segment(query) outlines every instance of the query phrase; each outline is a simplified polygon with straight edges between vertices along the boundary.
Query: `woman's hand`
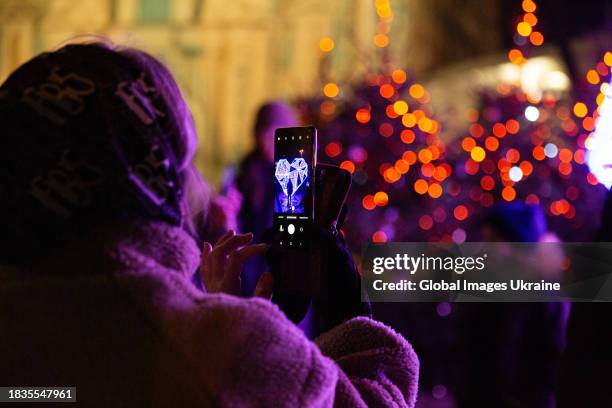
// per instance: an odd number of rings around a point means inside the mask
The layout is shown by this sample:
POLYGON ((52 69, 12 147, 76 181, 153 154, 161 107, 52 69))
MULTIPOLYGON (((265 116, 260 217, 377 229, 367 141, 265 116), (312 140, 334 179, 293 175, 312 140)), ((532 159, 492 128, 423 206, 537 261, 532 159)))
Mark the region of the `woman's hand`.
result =
MULTIPOLYGON (((236 235, 232 229, 221 237, 214 247, 208 242, 204 243, 199 273, 208 294, 221 292, 238 296, 241 292, 240 272, 245 261, 254 256, 263 254, 267 249, 267 244, 250 244, 253 237, 251 233, 236 235)), ((255 296, 271 298, 273 279, 270 273, 266 272, 260 278, 254 292, 255 296)))

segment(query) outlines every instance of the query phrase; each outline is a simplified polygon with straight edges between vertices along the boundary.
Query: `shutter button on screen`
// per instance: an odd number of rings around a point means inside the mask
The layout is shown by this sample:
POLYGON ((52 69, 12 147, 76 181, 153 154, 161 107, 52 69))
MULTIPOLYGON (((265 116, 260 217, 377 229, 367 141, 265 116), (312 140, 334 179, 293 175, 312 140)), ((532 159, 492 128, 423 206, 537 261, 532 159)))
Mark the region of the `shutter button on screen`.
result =
POLYGON ((294 234, 295 230, 295 226, 293 224, 289 224, 287 228, 287 230, 290 235, 294 234))

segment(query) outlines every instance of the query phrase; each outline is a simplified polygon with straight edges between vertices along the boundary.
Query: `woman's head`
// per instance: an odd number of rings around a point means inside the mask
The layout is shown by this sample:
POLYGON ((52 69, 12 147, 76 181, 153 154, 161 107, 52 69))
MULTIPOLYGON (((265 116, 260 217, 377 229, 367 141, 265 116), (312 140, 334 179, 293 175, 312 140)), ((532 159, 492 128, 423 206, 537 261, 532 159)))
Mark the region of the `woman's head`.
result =
POLYGON ((39 55, 17 69, 0 88, 0 220, 2 241, 11 243, 2 248, 1 258, 16 261, 45 252, 80 233, 90 225, 124 219, 156 219, 183 226, 189 218, 185 183, 193 179, 191 162, 197 143, 193 122, 187 106, 171 74, 159 61, 142 51, 118 48, 105 43, 67 45, 56 51, 39 55))
POLYGON ((298 121, 295 112, 291 106, 284 102, 280 101, 273 101, 263 105, 258 109, 255 120, 254 129, 254 133, 256 141, 256 147, 260 152, 268 161, 272 162, 274 155, 274 132, 276 128, 285 127, 292 127, 297 125, 298 121))

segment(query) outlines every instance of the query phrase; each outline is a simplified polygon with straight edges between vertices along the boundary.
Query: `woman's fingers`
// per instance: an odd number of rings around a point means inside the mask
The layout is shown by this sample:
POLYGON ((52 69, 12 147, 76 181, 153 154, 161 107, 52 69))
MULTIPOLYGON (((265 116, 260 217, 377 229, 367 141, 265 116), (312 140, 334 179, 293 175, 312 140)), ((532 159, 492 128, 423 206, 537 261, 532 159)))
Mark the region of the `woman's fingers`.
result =
POLYGON ((254 291, 254 296, 264 298, 269 300, 271 298, 273 290, 273 276, 271 272, 265 272, 259 279, 254 291))
POLYGON ((208 266, 209 264, 208 260, 209 256, 212 251, 212 246, 209 242, 205 242, 202 250, 201 257, 201 261, 199 271, 200 277, 206 287, 206 282, 209 281, 210 269, 208 266))
POLYGON ((227 256, 231 252, 242 246, 243 246, 251 242, 253 235, 251 232, 246 234, 235 235, 226 239, 221 243, 215 246, 211 254, 214 257, 220 257, 227 256))
POLYGON ((219 245, 226 241, 226 240, 235 235, 235 233, 233 230, 229 230, 220 238, 218 240, 215 245, 219 245))
POLYGON ((230 254, 229 261, 226 278, 230 279, 235 279, 239 278, 242 267, 245 261, 250 258, 257 255, 263 254, 267 250, 268 246, 267 244, 255 244, 253 245, 249 245, 237 250, 230 254))

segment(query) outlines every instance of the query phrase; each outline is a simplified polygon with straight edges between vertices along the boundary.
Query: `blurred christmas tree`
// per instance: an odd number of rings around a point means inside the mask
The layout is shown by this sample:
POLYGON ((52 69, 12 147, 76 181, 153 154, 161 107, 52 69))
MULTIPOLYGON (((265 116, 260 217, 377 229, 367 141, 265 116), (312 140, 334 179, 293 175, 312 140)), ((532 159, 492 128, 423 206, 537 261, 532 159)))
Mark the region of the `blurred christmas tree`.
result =
MULTIPOLYGON (((380 72, 367 74, 361 83, 341 85, 326 81, 323 85, 323 97, 302 102, 302 106, 320 131, 321 161, 331 161, 352 172, 354 183, 349 199, 350 218, 345 231, 355 249, 364 242, 443 240, 459 242, 478 239, 474 223, 482 211, 498 202, 522 201, 541 205, 547 214, 552 231, 565 240, 590 240, 596 228, 605 190, 585 164, 586 151, 598 117, 598 109, 607 93, 612 54, 606 53, 604 59, 578 83, 573 84, 575 104, 568 95, 561 96, 550 93, 529 94, 517 87, 501 83, 492 91, 481 91, 478 105, 468 110, 471 126, 445 146, 439 136, 443 125, 436 121, 429 104, 430 96, 425 88, 391 63, 388 52, 388 27, 392 14, 388 1, 375 1, 379 22, 373 43, 380 49, 383 62, 380 72)), ((537 29, 536 3, 526 0, 522 4, 523 12, 517 19, 515 42, 517 46, 507 54, 512 64, 523 66, 532 48, 543 45, 544 37, 537 29)), ((326 53, 333 51, 333 41, 327 37, 320 42, 321 52, 326 53)))

